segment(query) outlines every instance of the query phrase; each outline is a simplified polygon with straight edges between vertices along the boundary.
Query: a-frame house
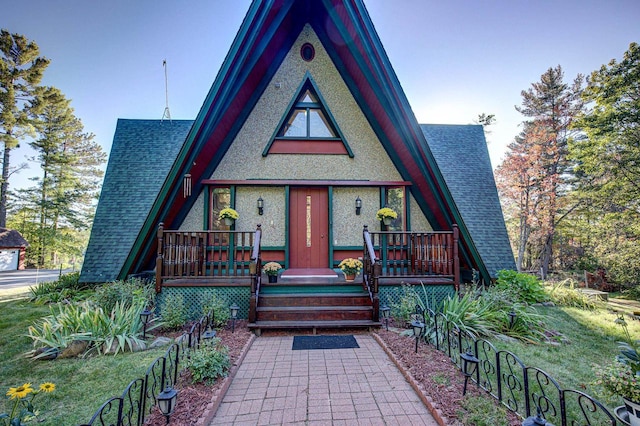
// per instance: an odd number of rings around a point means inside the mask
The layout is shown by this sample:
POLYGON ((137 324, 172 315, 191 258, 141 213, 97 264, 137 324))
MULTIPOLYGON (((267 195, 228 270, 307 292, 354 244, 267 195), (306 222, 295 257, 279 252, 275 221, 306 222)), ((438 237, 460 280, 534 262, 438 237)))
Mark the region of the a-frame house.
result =
POLYGON ((462 281, 470 281, 473 269, 487 282, 501 269, 515 267, 499 202, 481 125, 418 125, 372 23, 362 0, 254 0, 195 121, 119 120, 80 281, 102 282, 146 272, 156 277, 160 295, 178 293, 196 307, 205 294, 214 293, 239 306, 257 329, 275 320, 321 325, 328 320, 376 323, 380 303, 397 303, 401 284, 424 284, 440 296, 454 291, 462 281), (353 285, 346 283, 336 266, 346 257, 362 258, 366 266, 353 285), (279 261, 285 269, 277 287, 267 284, 259 267, 268 261, 279 261), (387 205, 399 215, 387 226, 376 220, 376 212, 387 205), (219 210, 232 206, 240 216, 231 226, 218 219, 219 210), (341 291, 354 299, 321 301, 341 291), (343 304, 353 306, 327 314, 329 307, 343 304), (269 300, 269 292, 278 293, 279 301, 269 300), (316 295, 315 302, 300 294, 316 295), (325 306, 313 311, 313 303, 325 306))

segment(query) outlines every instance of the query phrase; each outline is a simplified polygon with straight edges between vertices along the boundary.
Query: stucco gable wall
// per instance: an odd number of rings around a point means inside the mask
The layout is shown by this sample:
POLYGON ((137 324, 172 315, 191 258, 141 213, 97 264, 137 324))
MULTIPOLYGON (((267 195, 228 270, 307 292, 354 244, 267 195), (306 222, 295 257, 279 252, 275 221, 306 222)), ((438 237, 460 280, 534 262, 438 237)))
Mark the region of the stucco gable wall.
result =
POLYGON ((401 180, 400 175, 386 153, 311 27, 307 25, 303 30, 266 90, 212 176, 213 179, 316 179, 401 180), (354 158, 344 155, 298 155, 272 154, 262 158, 262 152, 269 141, 301 83, 307 70, 315 81, 321 94, 354 154, 354 158), (300 48, 304 42, 312 43, 315 48, 315 58, 310 62, 305 62, 300 56, 300 48))

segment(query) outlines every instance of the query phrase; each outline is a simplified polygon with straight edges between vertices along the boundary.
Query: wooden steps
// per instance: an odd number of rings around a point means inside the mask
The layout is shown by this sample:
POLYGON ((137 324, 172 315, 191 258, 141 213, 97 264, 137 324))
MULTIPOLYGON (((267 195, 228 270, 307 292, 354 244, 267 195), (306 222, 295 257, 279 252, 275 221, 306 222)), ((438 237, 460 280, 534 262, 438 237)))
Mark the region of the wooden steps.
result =
POLYGON ((350 284, 294 282, 289 281, 285 284, 272 284, 265 286, 259 296, 255 323, 251 323, 247 326, 259 333, 261 329, 309 329, 326 328, 371 328, 380 326, 379 322, 373 320, 373 306, 369 295, 362 287, 350 284))

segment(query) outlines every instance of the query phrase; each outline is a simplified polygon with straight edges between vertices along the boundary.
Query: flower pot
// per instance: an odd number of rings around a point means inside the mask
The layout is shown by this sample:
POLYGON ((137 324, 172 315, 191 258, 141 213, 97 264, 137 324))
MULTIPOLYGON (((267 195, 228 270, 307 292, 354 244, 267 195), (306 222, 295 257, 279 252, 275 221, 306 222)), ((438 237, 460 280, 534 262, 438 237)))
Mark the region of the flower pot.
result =
POLYGON ((384 217, 383 220, 383 224, 386 226, 392 225, 391 224, 393 220, 391 217, 384 217))
POLYGON ((640 404, 631 401, 625 398, 623 398, 624 403, 629 417, 629 422, 631 426, 640 426, 640 404))
POLYGON ((225 225, 230 226, 232 226, 234 222, 234 219, 230 218, 224 218, 225 225))
POLYGON ((278 276, 276 275, 268 275, 268 282, 271 283, 277 283, 278 276))
POLYGON ((356 276, 356 274, 354 273, 345 273, 345 281, 350 282, 354 281, 356 276))

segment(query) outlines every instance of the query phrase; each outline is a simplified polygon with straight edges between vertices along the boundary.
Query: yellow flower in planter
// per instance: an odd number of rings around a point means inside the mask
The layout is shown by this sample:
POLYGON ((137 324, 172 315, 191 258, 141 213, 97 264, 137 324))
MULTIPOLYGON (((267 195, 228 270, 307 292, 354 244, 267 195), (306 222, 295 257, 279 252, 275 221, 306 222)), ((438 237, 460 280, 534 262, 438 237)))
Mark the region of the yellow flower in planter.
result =
POLYGON ((219 219, 230 219, 234 220, 238 219, 239 215, 238 212, 231 208, 225 208, 220 211, 219 215, 219 219))
POLYGON ((356 274, 362 269, 363 265, 362 261, 358 259, 350 258, 346 258, 340 262, 339 267, 344 273, 348 275, 352 274, 356 274))
POLYGON ((385 219, 396 219, 398 215, 397 214, 393 209, 386 207, 379 209, 376 215, 377 220, 382 221, 385 219))
POLYGON ((268 262, 268 263, 264 265, 263 270, 267 275, 277 275, 278 273, 282 268, 282 266, 277 262, 268 262))

